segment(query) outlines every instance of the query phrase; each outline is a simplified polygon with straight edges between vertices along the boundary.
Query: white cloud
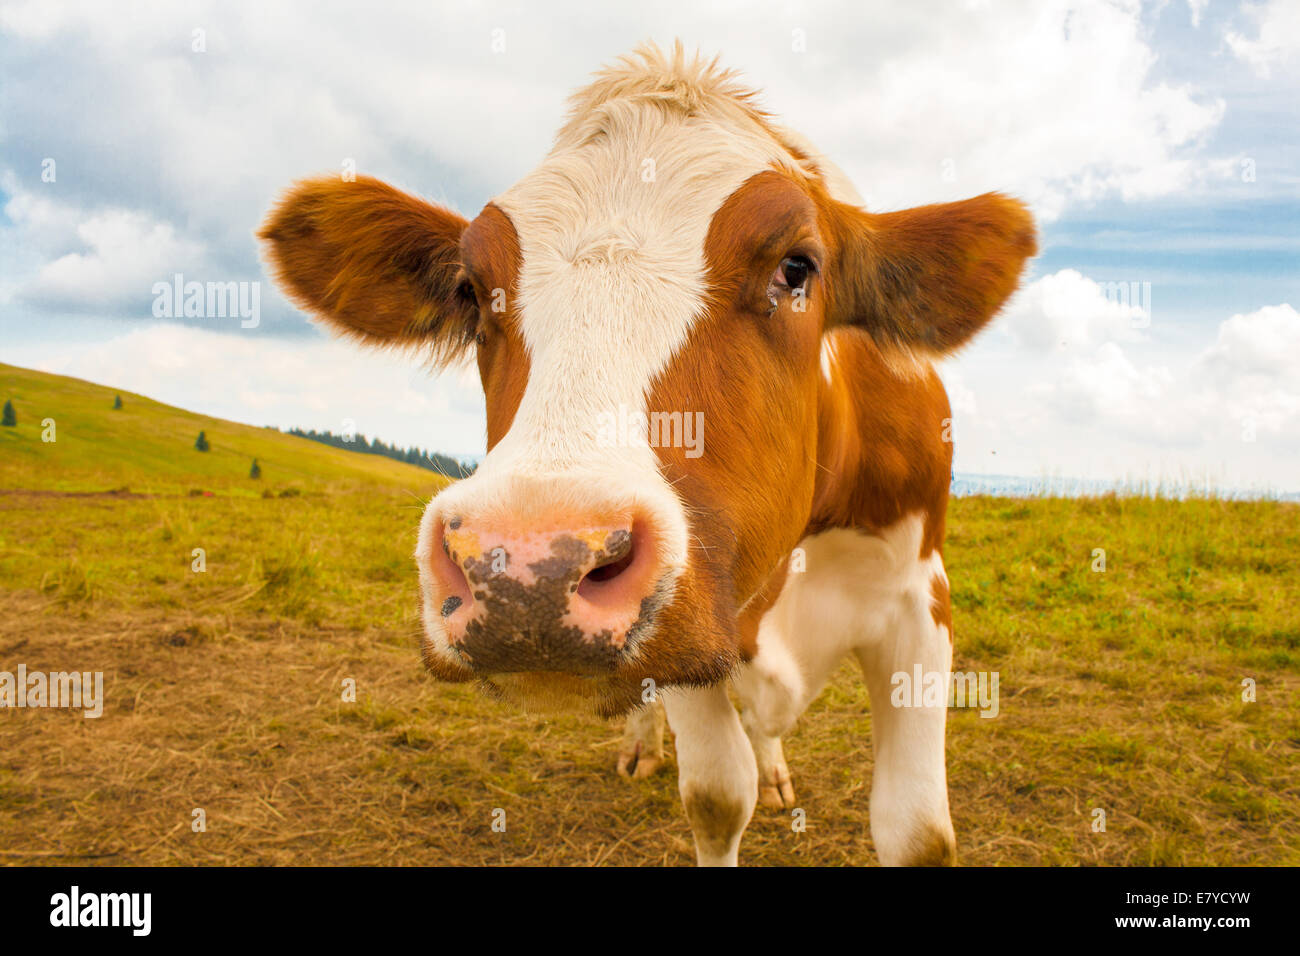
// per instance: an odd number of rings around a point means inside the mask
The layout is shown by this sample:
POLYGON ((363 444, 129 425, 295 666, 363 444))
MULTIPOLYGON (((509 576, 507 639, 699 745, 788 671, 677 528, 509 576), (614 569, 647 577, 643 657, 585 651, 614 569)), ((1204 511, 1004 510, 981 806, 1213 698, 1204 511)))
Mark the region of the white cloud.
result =
POLYGON ((1139 341, 1150 321, 1151 294, 1149 282, 1132 281, 1099 283, 1072 269, 1065 269, 1038 279, 1016 293, 997 321, 999 327, 1010 333, 1021 344, 1036 351, 1061 351, 1069 349, 1094 348, 1108 341, 1139 341))
POLYGON ((68 253, 43 265, 35 278, 18 289, 19 298, 60 311, 80 311, 108 315, 122 314, 149 315, 153 283, 201 263, 203 251, 198 243, 177 235, 173 224, 153 221, 140 212, 114 209, 88 218, 77 227, 77 234, 86 251, 68 253))
POLYGON ((1173 373, 1164 365, 1137 367, 1116 342, 1106 342, 1091 357, 1070 359, 1056 381, 1031 388, 1029 393, 1050 404, 1061 419, 1158 441, 1185 440, 1187 433, 1171 432, 1171 426, 1177 422, 1177 415, 1169 415, 1171 394, 1175 385, 1173 373))
POLYGON ((884 208, 1003 189, 1028 198, 1043 219, 1107 196, 1151 197, 1193 188, 1212 173, 1196 145, 1223 117, 1223 102, 1196 89, 1153 81, 1155 54, 1133 0, 1019 0, 962 7, 889 6, 887 18, 849 0, 809 13, 792 7, 754 25, 738 25, 734 3, 689 0, 657 6, 652 28, 640 6, 610 6, 598 25, 572 30, 585 13, 576 2, 543 8, 429 3, 388 10, 382 18, 352 5, 323 3, 305 10, 282 4, 157 5, 129 19, 105 5, 62 6, 43 2, 8 6, 0 26, 42 55, 39 67, 15 78, 3 120, 8 131, 35 140, 67 170, 95 164, 104 196, 129 197, 155 219, 187 224, 185 228, 251 257, 250 233, 276 191, 296 176, 339 168, 344 159, 420 191, 453 194, 474 205, 505 189, 543 155, 562 118, 565 97, 595 69, 647 37, 669 44, 676 34, 741 71, 774 110, 846 167, 863 193, 884 208), (197 24, 207 30, 207 53, 191 52, 191 33, 197 24), (793 52, 790 32, 798 27, 808 35, 807 52, 793 52), (504 30, 505 52, 492 53, 492 30, 504 30))
POLYGON ((1269 76, 1274 66, 1291 61, 1300 50, 1300 5, 1293 0, 1271 0, 1258 4, 1243 4, 1242 11, 1255 27, 1254 38, 1232 31, 1227 32, 1225 39, 1229 47, 1237 57, 1249 64, 1259 76, 1269 76))
POLYGON ((844 166, 868 200, 889 207, 934 200, 937 189, 952 198, 996 188, 1028 197, 1040 219, 1055 219, 1068 207, 1118 195, 1126 199, 1149 198, 1193 189, 1218 175, 1198 153, 1197 145, 1223 119, 1225 104, 1192 88, 1152 80, 1156 56, 1147 39, 1139 3, 1057 2, 1001 4, 936 15, 922 7, 898 17, 903 23, 881 28, 882 44, 859 54, 866 69, 839 82, 834 74, 849 60, 830 60, 816 78, 831 90, 809 99, 801 71, 790 70, 768 85, 777 110, 789 102, 792 123, 809 119, 807 133, 844 166))
POLYGON ((937 369, 949 398, 949 403, 954 416, 968 416, 975 419, 979 414, 978 402, 974 391, 968 386, 960 366, 950 359, 939 364, 937 369))
POLYGON ((1248 314, 1236 314, 1220 325, 1215 343, 1202 355, 1200 362, 1216 378, 1230 378, 1241 375, 1266 377, 1279 384, 1290 384, 1300 391, 1300 382, 1296 374, 1300 369, 1300 314, 1290 305, 1285 303, 1277 306, 1267 306, 1248 314))
POLYGON ((979 396, 978 410, 953 408, 957 423, 957 470, 1071 477, 1200 480, 1209 474, 1218 488, 1264 487, 1300 491, 1300 314, 1287 303, 1222 320, 1209 343, 1180 357, 1150 342, 1103 342, 1094 348, 1032 353, 997 345, 993 340, 976 346, 963 357, 961 386, 979 396))
POLYGON ((1289 303, 1262 308, 1252 313, 1234 315, 1220 325, 1215 342, 1198 357, 1192 373, 1200 389, 1197 404, 1202 414, 1223 422, 1235 432, 1240 429, 1289 438, 1300 447, 1300 315, 1289 303))

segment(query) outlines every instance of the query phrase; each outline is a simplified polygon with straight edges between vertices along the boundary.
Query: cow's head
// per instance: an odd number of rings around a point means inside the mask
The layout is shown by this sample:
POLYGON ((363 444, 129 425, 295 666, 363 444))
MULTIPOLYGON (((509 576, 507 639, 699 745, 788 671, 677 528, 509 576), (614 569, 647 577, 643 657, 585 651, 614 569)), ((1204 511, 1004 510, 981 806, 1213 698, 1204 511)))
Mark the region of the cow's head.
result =
POLYGON ((645 48, 579 93, 554 148, 541 165, 469 220, 369 178, 321 178, 296 184, 272 212, 261 233, 280 283, 300 305, 362 343, 428 349, 438 364, 476 358, 486 398, 488 453, 475 473, 434 497, 423 515, 416 554, 422 590, 425 662, 443 680, 480 679, 507 696, 536 701, 577 695, 609 714, 638 702, 645 678, 659 685, 715 683, 737 663, 746 614, 809 523, 820 444, 834 425, 819 414, 820 355, 827 330, 848 325, 868 334, 900 368, 956 349, 985 323, 1009 295, 1034 244, 1033 222, 1020 204, 998 195, 877 215, 848 202, 830 167, 752 106, 749 96, 712 65, 645 48))

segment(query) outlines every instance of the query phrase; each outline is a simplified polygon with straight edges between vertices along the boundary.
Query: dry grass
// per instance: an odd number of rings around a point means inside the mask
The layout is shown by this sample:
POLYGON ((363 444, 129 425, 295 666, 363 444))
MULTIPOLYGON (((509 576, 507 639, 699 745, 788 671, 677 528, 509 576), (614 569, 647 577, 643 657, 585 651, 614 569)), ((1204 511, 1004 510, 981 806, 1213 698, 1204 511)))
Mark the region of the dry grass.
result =
MULTIPOLYGON (((51 709, 0 712, 0 862, 144 864, 687 864, 694 860, 671 766, 645 783, 628 784, 613 774, 620 726, 584 717, 529 715, 422 677, 415 648, 414 583, 408 561, 419 501, 377 487, 364 494, 247 498, 67 499, 16 493, 0 499, 0 669, 103 670, 108 701, 100 720, 51 709), (195 546, 208 550, 208 573, 189 570, 195 546), (342 701, 343 679, 356 680, 357 703, 342 701), (206 811, 206 832, 190 829, 195 808, 206 811), (495 809, 505 810, 506 832, 492 830, 495 809)), ((950 798, 964 864, 1300 864, 1300 642, 1295 617, 1300 526, 1295 506, 1214 502, 1004 501, 955 501, 948 558, 954 584, 959 669, 999 670, 1002 714, 992 721, 953 711, 949 739, 950 798), (1107 573, 1089 571, 1091 548, 1107 548, 1107 573), (1258 702, 1241 702, 1242 677, 1258 681, 1258 702), (1090 829, 1095 806, 1108 811, 1107 832, 1090 829)), ((846 664, 788 739, 786 750, 809 829, 793 833, 789 815, 758 809, 741 849, 748 864, 858 864, 874 860, 868 826, 871 722, 862 683, 846 664)))

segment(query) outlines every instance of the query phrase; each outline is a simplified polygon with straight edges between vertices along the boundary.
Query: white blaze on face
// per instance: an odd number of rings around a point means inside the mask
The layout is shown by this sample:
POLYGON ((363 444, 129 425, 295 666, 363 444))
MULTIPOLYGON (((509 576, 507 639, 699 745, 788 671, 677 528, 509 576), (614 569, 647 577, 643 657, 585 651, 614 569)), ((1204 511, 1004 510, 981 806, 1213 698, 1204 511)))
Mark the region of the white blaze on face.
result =
POLYGON ((581 468, 594 457, 618 459, 622 468, 654 469, 653 453, 646 447, 609 449, 596 440, 602 413, 617 413, 621 406, 645 415, 649 386, 678 352, 705 308, 706 273, 705 242, 714 213, 745 180, 777 163, 791 164, 790 156, 760 130, 733 129, 713 119, 668 114, 652 104, 640 104, 620 115, 609 132, 581 145, 560 143, 541 167, 495 201, 512 220, 519 237, 522 258, 519 291, 522 336, 531 359, 530 379, 501 456, 524 471, 581 468))

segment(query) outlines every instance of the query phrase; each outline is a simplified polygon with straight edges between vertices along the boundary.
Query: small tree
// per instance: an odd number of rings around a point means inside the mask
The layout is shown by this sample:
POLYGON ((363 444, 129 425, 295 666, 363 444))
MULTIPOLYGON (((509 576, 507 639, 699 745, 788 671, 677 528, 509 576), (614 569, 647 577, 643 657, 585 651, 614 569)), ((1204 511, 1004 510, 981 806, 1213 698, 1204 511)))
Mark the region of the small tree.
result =
POLYGON ((261 475, 261 470, 256 458, 254 458, 252 464, 249 475, 250 479, 259 479, 261 475))
POLYGON ((15 410, 10 400, 6 400, 3 410, 3 417, 0 422, 3 426, 12 427, 16 426, 17 422, 15 410))
POLYGON ((113 407, 114 410, 120 410, 123 406, 122 400, 120 395, 116 395, 113 407))
POLYGON ((210 445, 207 439, 204 431, 200 431, 194 447, 201 452, 206 452, 210 449, 210 445))

